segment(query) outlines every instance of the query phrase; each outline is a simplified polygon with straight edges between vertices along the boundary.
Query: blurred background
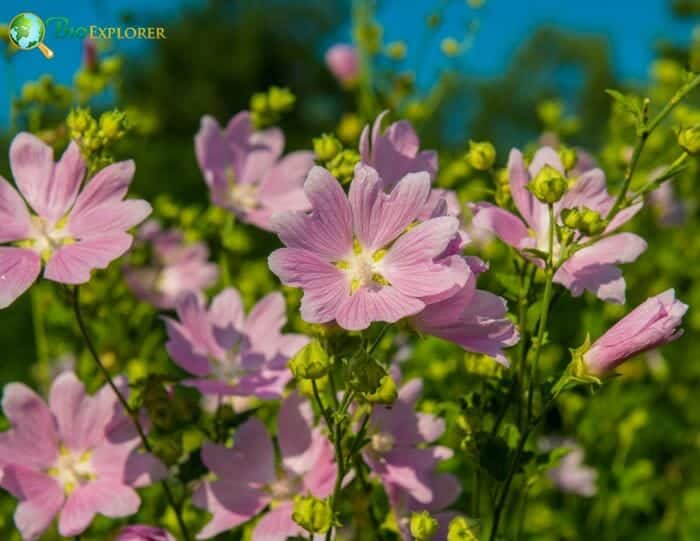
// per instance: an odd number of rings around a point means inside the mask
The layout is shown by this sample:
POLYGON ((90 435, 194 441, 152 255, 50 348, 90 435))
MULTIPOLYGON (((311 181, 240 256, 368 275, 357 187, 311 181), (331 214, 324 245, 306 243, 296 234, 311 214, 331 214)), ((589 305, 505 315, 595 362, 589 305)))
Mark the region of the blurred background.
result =
MULTIPOLYGON (((86 59, 84 39, 57 36, 49 23, 45 42, 56 54, 48 61, 37 50, 17 53, 0 40, 0 174, 11 179, 7 158, 8 143, 18 130, 32 130, 61 150, 67 141, 65 118, 72 106, 89 106, 95 114, 117 107, 127 113, 131 133, 113 149, 116 159, 134 158, 138 168, 133 192, 152 201, 161 220, 206 240, 218 226, 207 221, 208 196, 194 157, 193 138, 203 114, 212 114, 222 123, 249 105, 251 96, 274 85, 289 88, 296 96, 295 108, 280 119, 289 150, 311 148, 312 137, 334 132, 348 147, 355 147, 362 126, 386 108, 417 126, 422 148, 439 149, 441 166, 438 184, 456 190, 463 202, 492 198, 499 192, 490 179, 466 166, 463 158, 470 139, 492 141, 501 167, 513 145, 530 151, 543 141, 587 149, 606 172, 612 190, 620 180, 635 136, 630 124, 604 91, 612 87, 651 97, 653 109, 664 105, 700 56, 700 0, 413 0, 344 1, 280 0, 128 0, 4 1, 0 6, 0 26, 21 10, 70 20, 70 26, 164 26, 167 40, 97 42, 97 60, 86 59), (337 42, 354 43, 361 51, 369 77, 357 88, 339 84, 325 65, 324 52, 337 42)), ((548 432, 574 437, 586 450, 586 462, 598 471, 595 499, 554 492, 539 481, 527 490, 520 539, 700 540, 700 415, 695 398, 700 380, 700 276, 700 234, 697 199, 697 165, 691 164, 663 194, 657 194, 633 225, 650 243, 640 262, 624 269, 628 285, 628 308, 605 305, 589 297, 557 299, 554 343, 580 345, 588 332, 593 338, 646 297, 675 286, 678 297, 691 305, 684 340, 626 365, 625 374, 591 399, 572 393, 546 423, 548 432)), ((39 295, 25 296, 0 314, 0 384, 19 379, 41 386, 76 353, 70 314, 60 307, 61 295, 43 283, 39 295)), ((92 283, 84 302, 102 298, 103 308, 94 307, 94 331, 117 368, 142 374, 144 365, 168 367, 157 313, 128 298, 114 268, 92 283), (102 322, 104 315, 124 315, 121 321, 102 322)), ((459 398, 499 377, 459 349, 431 339, 417 348, 406 366, 407 373, 427 378, 428 406, 446 414, 455 440, 459 440, 459 398)), ((241 226, 221 246, 232 255, 229 272, 248 304, 276 285, 265 266, 265 257, 278 242, 273 236, 241 226)), ((639 183, 678 154, 673 129, 699 122, 700 101, 696 95, 651 139, 640 167, 639 183)), ((0 539, 17 539, 11 524, 12 502, 0 497, 0 539)), ((487 242, 473 249, 497 266, 509 258, 501 245, 487 242)), ((547 350, 550 369, 568 360, 565 347, 547 350)), ((492 275, 481 286, 508 297, 508 285, 492 275)), ((475 466, 464 458, 451 465, 468 479, 475 466)), ((98 522, 90 539, 109 538, 98 522)), ((143 512, 158 517, 157 505, 143 512)))

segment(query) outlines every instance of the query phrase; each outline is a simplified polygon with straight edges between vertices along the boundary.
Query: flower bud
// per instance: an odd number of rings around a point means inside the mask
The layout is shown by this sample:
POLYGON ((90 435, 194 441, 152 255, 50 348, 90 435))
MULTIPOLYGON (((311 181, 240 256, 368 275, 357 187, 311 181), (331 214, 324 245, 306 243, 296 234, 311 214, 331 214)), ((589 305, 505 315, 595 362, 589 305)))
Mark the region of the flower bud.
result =
POLYGON ((293 521, 307 531, 311 533, 326 533, 331 527, 333 523, 333 515, 331 507, 327 501, 318 499, 312 496, 297 496, 294 501, 292 517, 293 521))
POLYGON ((561 210, 560 215, 565 226, 566 226, 572 229, 579 229, 581 222, 581 212, 576 208, 567 208, 561 210))
POLYGON ((561 172, 549 165, 544 165, 534 179, 529 183, 527 187, 541 202, 551 204, 555 203, 561 199, 568 189, 568 181, 561 172))
POLYGON ((561 145, 558 151, 558 154, 563 165, 565 170, 569 171, 574 168, 577 162, 578 158, 576 150, 570 147, 562 146, 561 145))
POLYGON ((317 379, 326 375, 330 368, 330 360, 326 352, 319 341, 314 339, 297 353, 289 362, 289 366, 294 376, 298 379, 317 379))
POLYGON ((582 232, 588 236, 592 236, 600 234, 605 230, 606 224, 605 220, 601 217, 600 213, 591 209, 584 207, 581 213, 579 228, 582 232))
POLYGON ((328 163, 328 168, 331 173, 337 180, 343 184, 347 184, 352 181, 356 164, 360 161, 360 155, 357 151, 350 149, 345 149, 336 155, 335 158, 328 163))
POLYGON ((358 115, 351 113, 346 113, 341 118, 336 130, 338 137, 344 142, 348 144, 355 144, 363 128, 363 122, 358 115))
POLYGON ((274 86, 271 86, 268 92, 268 103, 270 110, 276 113, 282 113, 291 110, 296 100, 295 95, 287 88, 282 88, 274 86))
POLYGON ((350 373, 348 381, 348 386, 357 392, 368 394, 377 392, 380 388, 383 378, 387 375, 385 369, 372 358, 366 357, 354 361, 350 366, 350 373))
POLYGON ((346 87, 350 87, 356 83, 359 77, 360 71, 360 61, 358 53, 355 47, 347 44, 337 44, 328 49, 325 55, 325 61, 328 68, 331 72, 342 85, 346 87))
POLYGON ((465 517, 455 517, 450 523, 448 529, 447 541, 479 541, 468 521, 465 517))
POLYGON ((686 151, 690 154, 696 154, 700 153, 700 124, 692 127, 681 130, 678 135, 678 144, 686 151))
POLYGON ((429 512, 425 511, 418 513, 413 513, 410 519, 410 532, 415 541, 430 541, 434 536, 438 528, 438 523, 436 519, 431 516, 429 512))
POLYGON ((177 463, 181 458, 183 451, 182 441, 180 437, 172 437, 153 439, 149 436, 153 453, 156 456, 167 465, 171 466, 177 463))
POLYGON ((454 57, 459 55, 461 51, 461 47, 459 42, 455 38, 451 37, 447 37, 442 40, 441 45, 441 49, 444 54, 449 57, 454 57))
POLYGON ((478 142, 470 141, 470 148, 467 156, 469 164, 476 169, 484 171, 489 170, 494 164, 496 156, 496 151, 494 146, 489 142, 478 142))
POLYGON ((87 134, 95 130, 97 123, 90 113, 89 109, 81 108, 77 108, 71 110, 66 120, 66 124, 72 139, 82 139, 87 134))
POLYGON ((404 59, 406 55, 407 49, 406 44, 401 41, 397 41, 391 43, 387 45, 386 50, 386 55, 393 60, 399 61, 404 59))
POLYGON ((396 384, 391 375, 387 374, 382 377, 377 388, 373 393, 364 393, 364 397, 369 403, 377 404, 390 405, 394 403, 397 398, 398 392, 396 384))
POLYGON ((323 134, 321 137, 313 139, 313 148, 318 160, 325 162, 332 160, 336 155, 342 151, 342 143, 334 136, 330 134, 323 134))
POLYGON ((126 131, 126 114, 117 110, 112 110, 114 111, 105 112, 101 114, 99 121, 100 135, 109 141, 115 141, 122 138, 126 131))
POLYGON ((250 99, 249 106, 251 111, 255 113, 263 114, 268 112, 268 97, 266 93, 262 92, 259 92, 252 95, 250 99))

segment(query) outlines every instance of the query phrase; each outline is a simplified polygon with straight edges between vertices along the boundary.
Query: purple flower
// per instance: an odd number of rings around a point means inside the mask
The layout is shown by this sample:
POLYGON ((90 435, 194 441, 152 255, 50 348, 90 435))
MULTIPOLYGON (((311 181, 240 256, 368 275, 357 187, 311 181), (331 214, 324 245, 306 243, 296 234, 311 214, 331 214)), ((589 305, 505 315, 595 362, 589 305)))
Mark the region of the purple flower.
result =
POLYGON ((202 450, 202 461, 218 479, 204 482, 193 496, 193 504, 207 510, 213 515, 212 519, 198 535, 198 539, 206 539, 244 523, 270 505, 270 509, 256 525, 252 535, 252 541, 286 541, 288 537, 304 535, 300 527, 292 521, 293 499, 296 495, 312 495, 319 498, 327 498, 333 490, 336 477, 336 468, 332 446, 319 427, 314 428, 311 405, 294 392, 282 402, 278 420, 278 439, 282 464, 276 468, 274 444, 263 424, 257 419, 249 419, 236 431, 233 448, 207 443, 202 450))
POLYGON ((468 260, 469 277, 464 286, 453 295, 443 300, 429 305, 421 312, 411 318, 412 324, 421 332, 442 338, 457 344, 469 351, 486 354, 493 357, 504 366, 508 366, 508 361, 501 349, 517 344, 520 337, 516 326, 506 317, 507 309, 506 301, 502 298, 486 291, 476 289, 476 280, 477 274, 486 270, 486 265, 475 257, 468 260))
MULTIPOLYGON (((392 124, 388 127, 382 136, 381 123, 389 111, 384 111, 376 119, 371 130, 371 136, 369 126, 365 126, 360 138, 359 147, 363 163, 374 168, 383 182, 385 189, 389 190, 404 177, 409 173, 424 172, 428 173, 432 182, 438 169, 438 156, 434 150, 420 151, 420 142, 417 134, 409 122, 403 120, 392 124)), ((441 190, 437 193, 445 192, 441 190)))
POLYGON ((0 485, 19 500, 14 517, 16 525, 25 541, 36 540, 49 526, 55 516, 60 514, 58 529, 62 537, 72 537, 84 531, 97 513, 113 518, 122 517, 137 513, 141 500, 133 487, 145 486, 165 476, 165 468, 154 458, 138 451, 140 440, 128 416, 124 414, 113 391, 106 384, 93 396, 86 395, 83 385, 72 372, 67 372, 56 378, 51 387, 48 405, 28 387, 17 382, 5 385, 2 407, 13 428, 0 434, 0 485))
POLYGON ((150 526, 140 525, 132 525, 124 528, 120 531, 115 541, 175 541, 175 538, 168 532, 164 529, 150 526))
POLYGON ((679 327, 689 306, 675 299, 675 291, 670 289, 654 297, 649 298, 622 319, 591 345, 583 355, 583 361, 588 371, 596 376, 609 372, 631 357, 639 353, 656 348, 677 339, 684 333, 679 327))
POLYGON ((346 86, 350 86, 358 80, 360 72, 360 64, 358 52, 355 47, 345 44, 336 44, 327 50, 325 56, 326 65, 331 72, 342 85, 346 86))
POLYGON ((555 437, 543 438, 539 443, 540 450, 546 452, 558 448, 570 448, 569 452, 561 459, 558 465, 548 471, 548 476, 557 489, 563 492, 570 493, 590 498, 596 494, 596 486, 597 472, 594 468, 584 465, 584 451, 574 440, 555 437))
POLYGON ((183 294, 191 291, 199 294, 216 282, 218 275, 218 266, 208 262, 209 252, 205 243, 186 244, 181 231, 173 229, 162 231, 156 221, 144 224, 139 233, 139 237, 151 245, 153 253, 153 260, 151 265, 139 267, 128 265, 124 270, 126 282, 136 296, 160 309, 174 309, 177 299, 183 294))
POLYGON ((654 211, 659 224, 663 227, 677 227, 683 225, 686 220, 687 209, 685 207, 683 201, 679 200, 674 192, 673 181, 669 180, 664 182, 655 190, 648 194, 649 202, 654 211))
MULTIPOLYGON (((473 225, 491 231, 504 242, 521 251, 534 248, 547 253, 549 249, 549 220, 547 206, 535 198, 525 187, 544 165, 548 165, 564 173, 563 167, 557 154, 552 148, 544 147, 537 151, 528 170, 520 152, 515 149, 511 151, 509 162, 510 184, 513 200, 522 218, 489 203, 476 204, 471 208, 474 214, 473 225)), ((625 299, 625 283, 622 273, 616 264, 633 262, 648 246, 643 239, 632 233, 610 234, 624 224, 638 212, 642 206, 640 202, 619 212, 605 230, 606 237, 577 251, 559 268, 554 277, 554 281, 568 288, 574 296, 580 296, 584 290, 589 290, 603 300, 622 304, 625 299)), ((555 217, 558 221, 562 209, 589 207, 604 217, 612 207, 614 200, 607 192, 604 174, 600 169, 592 169, 582 174, 573 186, 555 206, 555 217)), ((560 256, 560 245, 555 237, 553 258, 556 265, 560 256)), ((587 237, 578 237, 577 242, 586 242, 587 237)))
POLYGON ((306 336, 294 334, 282 334, 281 329, 286 322, 286 305, 281 293, 272 293, 263 298, 246 317, 239 293, 234 288, 227 288, 214 298, 208 310, 194 293, 186 294, 178 300, 176 308, 179 321, 165 317, 168 336, 167 349, 174 361, 182 368, 197 378, 184 381, 205 394, 255 396, 265 399, 279 398, 285 386, 293 377, 287 367, 287 362, 308 340, 306 336))
POLYGON ((422 380, 416 379, 407 383, 400 389, 398 399, 392 407, 374 406, 369 422, 368 436, 370 441, 363 451, 364 460, 386 489, 392 503, 401 516, 409 518, 412 511, 425 510, 436 512, 448 507, 459 496, 460 488, 458 480, 450 474, 436 472, 438 462, 452 457, 452 450, 441 446, 429 446, 445 432, 445 422, 432 414, 416 412, 415 405, 422 390, 422 380))
POLYGON ((10 148, 10 163, 15 180, 24 200, 6 180, 0 177, 0 244, 12 244, 0 246, 0 308, 7 307, 37 279, 44 263, 44 278, 67 284, 81 284, 89 281, 91 270, 106 268, 110 262, 124 254, 132 244, 132 236, 125 231, 144 220, 151 212, 150 204, 141 200, 123 200, 134 173, 133 161, 118 162, 97 172, 80 193, 81 184, 85 175, 85 163, 76 144, 72 142, 58 162, 54 163, 52 149, 33 135, 21 133, 14 138, 10 148), (36 214, 31 214, 26 207, 24 199, 36 214))
POLYGON ((302 187, 304 179, 314 163, 314 155, 310 152, 293 152, 280 159, 284 145, 284 136, 278 128, 257 132, 253 130, 249 111, 244 111, 234 116, 223 131, 215 119, 209 116, 202 117, 200 129, 195 137, 195 149, 198 162, 206 183, 210 190, 213 203, 231 211, 244 221, 265 229, 270 229, 270 218, 273 213, 288 210, 304 210, 309 208, 309 203, 304 194, 302 187))
POLYGON ((312 204, 312 213, 288 212, 277 216, 274 222, 275 229, 286 247, 273 252, 269 258, 269 266, 285 285, 303 288, 304 294, 301 305, 301 315, 309 323, 326 323, 335 320, 341 327, 351 330, 365 329, 374 321, 395 322, 424 310, 427 302, 434 302, 464 284, 467 274, 458 272, 438 260, 458 235, 459 221, 456 217, 442 216, 429 219, 417 225, 415 221, 430 195, 430 177, 426 172, 408 174, 387 194, 377 172, 369 166, 358 165, 347 197, 338 181, 329 172, 319 166, 312 169, 304 186, 306 194, 312 204))

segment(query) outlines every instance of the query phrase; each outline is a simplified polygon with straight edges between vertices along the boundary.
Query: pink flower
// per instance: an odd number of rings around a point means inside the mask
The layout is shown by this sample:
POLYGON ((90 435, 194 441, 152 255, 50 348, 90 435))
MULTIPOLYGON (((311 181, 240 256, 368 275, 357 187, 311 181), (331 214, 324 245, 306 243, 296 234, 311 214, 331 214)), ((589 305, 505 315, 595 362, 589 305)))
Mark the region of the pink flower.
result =
POLYGON ((559 448, 569 448, 570 450, 560 461, 558 465, 548 471, 548 476, 557 489, 563 492, 574 494, 585 497, 593 497, 596 493, 597 470, 584 464, 584 451, 574 440, 557 437, 549 437, 542 439, 539 443, 540 450, 544 452, 559 448))
POLYGON ((181 231, 174 229, 162 231, 158 223, 152 221, 144 224, 139 233, 139 237, 150 244, 153 254, 153 261, 151 265, 139 267, 128 265, 124 270, 126 283, 137 297, 161 309, 174 309, 178 297, 187 292, 194 292, 199 294, 216 282, 218 275, 218 265, 208 262, 209 250, 204 242, 186 244, 181 231))
POLYGON ((83 385, 72 372, 67 372, 56 378, 51 387, 48 407, 40 397, 22 383, 12 383, 5 386, 2 407, 13 428, 0 434, 0 485, 20 501, 14 516, 16 525, 25 541, 38 539, 56 515, 60 515, 58 529, 62 537, 71 537, 83 533, 97 513, 113 518, 124 517, 136 513, 140 505, 140 499, 133 487, 145 486, 165 476, 165 468, 154 458, 139 451, 140 440, 128 416, 124 414, 113 391, 106 384, 93 396, 86 395, 83 385))
POLYGON ((325 57, 327 67, 340 83, 345 86, 350 86, 358 80, 360 72, 360 64, 358 52, 355 47, 345 44, 336 44, 327 50, 325 57))
POLYGON ((59 161, 53 163, 53 149, 32 135, 20 132, 14 139, 10 148, 10 163, 16 183, 22 195, 36 215, 30 214, 22 198, 6 180, 0 177, 0 244, 13 244, 0 247, 0 308, 7 307, 38 278, 43 260, 45 264, 44 277, 54 281, 69 284, 80 284, 89 281, 91 270, 106 268, 110 262, 124 254, 132 244, 132 236, 125 232, 146 218, 151 212, 150 204, 141 200, 123 200, 134 173, 133 161, 118 162, 99 171, 80 192, 81 184, 85 175, 85 163, 76 144, 71 143, 59 161))
POLYGON ((127 526, 120 531, 115 541, 175 541, 175 538, 168 532, 165 529, 142 525, 134 525, 132 526, 127 526))
POLYGON ((464 286, 453 295, 443 300, 429 305, 421 312, 411 318, 412 324, 421 332, 442 338, 455 343, 467 350, 492 356, 501 364, 508 367, 508 361, 501 349, 517 344, 520 337, 516 326, 506 317, 507 307, 505 300, 489 292, 476 289, 476 280, 477 274, 486 270, 486 266, 480 259, 468 258, 469 276, 464 286))
MULTIPOLYGON (((369 126, 365 126, 360 138, 359 147, 363 163, 374 168, 383 182, 385 189, 390 190, 395 184, 409 173, 424 172, 428 173, 432 182, 438 169, 438 156, 434 150, 420 151, 420 142, 417 134, 409 122, 403 120, 392 124, 388 127, 383 136, 381 124, 389 111, 384 111, 376 119, 371 130, 371 136, 369 126)), ((453 204, 455 200, 450 198, 449 202, 453 204)), ((439 189, 438 193, 446 192, 439 189)))
POLYGON ((428 302, 434 302, 464 284, 468 273, 460 273, 436 260, 441 256, 457 236, 459 221, 452 216, 439 216, 414 225, 430 194, 430 177, 425 172, 406 175, 388 195, 384 192, 382 182, 374 169, 365 165, 358 165, 347 197, 338 181, 329 172, 319 166, 312 169, 304 186, 306 194, 312 204, 312 213, 288 212, 277 216, 274 222, 275 229, 286 247, 273 252, 269 258, 269 266, 284 284, 304 289, 300 315, 309 323, 326 323, 335 320, 341 327, 351 330, 365 329, 374 321, 394 322, 422 311, 428 302))
POLYGON ((227 288, 214 298, 208 310, 194 293, 188 293, 179 299, 176 306, 179 321, 165 317, 169 340, 166 347, 173 360, 182 368, 197 378, 184 381, 205 394, 255 396, 265 399, 279 398, 285 386, 293 377, 287 367, 287 362, 308 340, 306 336, 295 334, 282 334, 281 329, 286 322, 286 306, 283 296, 279 293, 268 294, 245 316, 239 292, 232 288, 227 288))
POLYGON ((198 539, 206 539, 244 523, 270 505, 270 509, 256 525, 252 535, 252 541, 286 541, 288 537, 303 535, 303 530, 291 519, 294 496, 310 494, 319 498, 327 498, 333 490, 336 477, 333 448, 319 427, 313 428, 313 413, 309 403, 294 392, 282 402, 278 420, 278 439, 282 464, 276 468, 275 452, 272 441, 263 424, 255 418, 249 420, 236 431, 233 448, 207 443, 202 449, 202 461, 218 479, 214 481, 206 481, 193 495, 193 504, 212 513, 213 518, 198 535, 198 539))
POLYGON ((664 182, 655 190, 648 194, 648 200, 656 216, 658 223, 663 227, 677 227, 683 225, 686 220, 687 210, 683 202, 676 196, 672 179, 664 182))
MULTIPOLYGON (((549 249, 548 235, 549 221, 547 206, 539 201, 525 187, 544 165, 549 165, 563 173, 563 167, 557 153, 549 147, 543 147, 536 153, 528 170, 525 166, 521 153, 515 149, 511 151, 509 160, 510 184, 513 200, 522 218, 489 203, 476 204, 471 208, 474 214, 473 225, 491 231, 504 242, 521 251, 534 248, 547 253, 549 249)), ((643 239, 632 233, 611 234, 636 214, 642 206, 640 202, 619 212, 604 231, 607 236, 591 245, 577 251, 559 268, 554 277, 554 281, 568 288, 573 296, 580 296, 584 290, 589 290, 603 300, 622 304, 625 299, 625 283, 622 273, 616 264, 633 262, 648 246, 643 239)), ((573 186, 555 206, 555 217, 558 221, 562 209, 587 207, 598 212, 605 217, 615 201, 607 192, 604 174, 600 169, 592 169, 581 175, 573 186)), ((560 246, 555 237, 553 257, 556 265, 560 256, 560 246)), ((577 242, 586 242, 587 237, 579 237, 577 242)))
MULTIPOLYGON (((452 457, 452 450, 441 446, 430 446, 444 433, 445 425, 443 420, 431 414, 416 412, 415 406, 422 389, 422 380, 415 379, 408 382, 400 389, 398 399, 392 407, 375 406, 370 417, 368 435, 370 442, 362 452, 364 460, 386 489, 392 507, 397 516, 398 525, 404 539, 411 540, 408 529, 411 512, 425 510, 436 513, 443 531, 455 514, 443 511, 456 500, 460 492, 460 484, 453 475, 435 471, 439 461, 452 457)), ((445 539, 444 535, 437 535, 435 539, 445 539)))
POLYGON ((302 186, 306 175, 314 163, 314 155, 310 152, 293 152, 280 159, 284 145, 284 136, 278 128, 254 132, 249 112, 245 111, 234 116, 223 131, 215 119, 209 116, 202 117, 200 129, 195 137, 195 149, 198 162, 206 183, 210 190, 213 203, 231 211, 244 221, 265 229, 270 230, 270 217, 273 213, 288 210, 304 210, 309 208, 309 203, 304 194, 302 186))
POLYGON ((675 291, 670 289, 654 297, 649 298, 622 319, 597 340, 593 344, 583 356, 583 360, 589 372, 595 375, 601 375, 611 371, 631 357, 639 353, 656 348, 677 339, 684 333, 679 327, 689 306, 675 299, 675 291))

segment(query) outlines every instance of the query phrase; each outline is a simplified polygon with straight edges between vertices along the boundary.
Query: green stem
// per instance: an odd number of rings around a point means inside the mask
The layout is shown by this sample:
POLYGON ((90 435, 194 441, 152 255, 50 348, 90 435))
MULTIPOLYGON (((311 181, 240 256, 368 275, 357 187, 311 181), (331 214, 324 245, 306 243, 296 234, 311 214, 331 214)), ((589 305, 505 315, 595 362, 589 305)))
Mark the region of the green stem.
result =
POLYGON ((695 75, 692 79, 679 88, 672 98, 652 120, 648 124, 643 119, 644 124, 638 132, 637 139, 630 162, 627 168, 624 179, 622 188, 606 217, 607 220, 611 220, 619 211, 626 198, 632 178, 642 152, 650 135, 674 108, 678 104, 691 92, 700 85, 700 75, 695 75))
POLYGON ((357 454, 354 459, 358 477, 362 486, 364 494, 368 497, 368 513, 374 533, 374 539, 381 541, 384 539, 381 528, 381 524, 375 513, 374 507, 372 504, 371 498, 369 498, 372 488, 366 476, 365 470, 366 466, 357 454))
MULTIPOLYGON (((152 453, 153 451, 138 417, 138 413, 131 409, 126 399, 114 382, 109 372, 102 362, 89 334, 83 318, 80 306, 80 286, 75 286, 73 292, 73 303, 74 311, 80 332, 87 348, 96 364, 110 387, 117 397, 121 405, 131 420, 140 438, 143 445, 147 452, 152 453)), ((190 541, 191 537, 182 517, 181 511, 166 480, 162 480, 161 483, 169 504, 175 513, 180 530, 185 541, 190 541)))

